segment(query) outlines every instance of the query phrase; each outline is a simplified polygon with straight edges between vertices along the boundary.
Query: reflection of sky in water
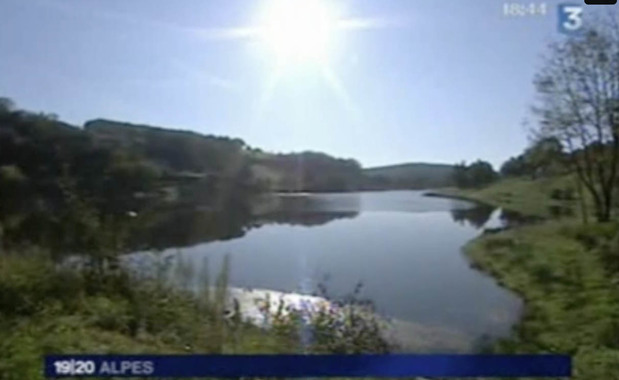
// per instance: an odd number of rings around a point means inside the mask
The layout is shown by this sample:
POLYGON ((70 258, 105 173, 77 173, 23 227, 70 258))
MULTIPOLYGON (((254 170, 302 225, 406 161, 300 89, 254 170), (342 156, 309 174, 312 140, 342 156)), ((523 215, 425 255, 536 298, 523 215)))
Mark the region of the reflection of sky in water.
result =
POLYGON ((457 200, 450 200, 433 197, 423 197, 421 192, 405 191, 387 191, 381 192, 341 193, 317 194, 309 196, 287 196, 281 198, 282 204, 290 209, 317 212, 372 212, 377 211, 388 212, 414 212, 447 211, 454 209, 462 209, 471 207, 470 203, 457 200))
POLYGON ((422 197, 416 192, 384 192, 353 194, 325 194, 307 198, 287 199, 286 208, 299 212, 360 212, 356 217, 335 220, 318 226, 267 224, 249 231, 241 238, 196 245, 192 247, 165 251, 164 255, 177 253, 196 268, 200 267, 204 258, 208 258, 212 279, 222 262, 224 255, 229 253, 231 258, 230 282, 232 286, 279 290, 287 292, 296 291, 308 294, 327 275, 326 285, 330 294, 339 296, 352 291, 359 281, 364 282, 362 297, 372 299, 380 311, 389 316, 421 324, 452 329, 475 337, 507 334, 518 315, 520 303, 513 295, 498 287, 492 279, 470 268, 460 249, 463 244, 480 233, 473 225, 485 222, 493 227, 500 225, 499 214, 490 210, 474 214, 455 211, 470 208, 468 203, 435 198, 422 197))

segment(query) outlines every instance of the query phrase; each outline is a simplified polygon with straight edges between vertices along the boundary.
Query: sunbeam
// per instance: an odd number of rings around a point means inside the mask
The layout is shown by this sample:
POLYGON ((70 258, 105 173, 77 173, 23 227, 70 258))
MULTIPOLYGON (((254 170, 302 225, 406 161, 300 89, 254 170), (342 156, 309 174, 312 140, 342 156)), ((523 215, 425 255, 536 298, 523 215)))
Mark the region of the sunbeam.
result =
POLYGON ((356 122, 360 122, 363 120, 360 109, 356 105, 348 93, 342 82, 333 70, 329 66, 325 65, 322 68, 322 73, 327 82, 336 95, 342 102, 344 106, 351 115, 355 120, 356 122))
POLYGON ((381 29, 401 26, 402 22, 392 18, 352 18, 348 19, 341 19, 337 21, 336 26, 336 30, 366 30, 381 29))
POLYGON ((254 110, 254 122, 261 120, 268 103, 270 102, 283 75, 296 70, 288 70, 289 66, 302 66, 313 65, 319 70, 328 85, 357 123, 362 121, 361 111, 354 103, 340 79, 330 66, 329 57, 332 41, 338 32, 344 32, 381 29, 399 26, 398 22, 391 18, 367 17, 341 18, 341 9, 336 7, 334 2, 327 0, 265 0, 264 5, 256 16, 254 25, 228 28, 195 29, 194 34, 207 40, 251 40, 259 43, 265 47, 265 51, 272 53, 275 62, 254 110))
POLYGON ((258 102, 257 107, 255 111, 255 121, 259 121, 262 117, 266 106, 272 98, 274 91, 282 75, 283 71, 283 63, 278 62, 275 67, 272 71, 266 83, 265 87, 260 96, 258 102))

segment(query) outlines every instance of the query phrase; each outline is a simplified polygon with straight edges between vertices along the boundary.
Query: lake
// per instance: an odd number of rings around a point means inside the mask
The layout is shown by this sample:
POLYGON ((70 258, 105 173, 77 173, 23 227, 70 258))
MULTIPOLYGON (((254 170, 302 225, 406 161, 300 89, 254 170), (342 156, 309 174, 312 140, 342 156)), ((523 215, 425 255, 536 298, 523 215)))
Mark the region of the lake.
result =
POLYGON ((194 268, 201 268, 206 257, 212 277, 216 275, 226 254, 230 259, 230 285, 234 287, 263 289, 311 294, 322 284, 331 296, 336 298, 353 291, 357 284, 362 283, 361 298, 372 300, 380 314, 396 319, 403 327, 402 344, 412 351, 470 351, 481 342, 508 335, 521 314, 522 302, 514 294, 498 286, 492 278, 472 268, 461 250, 464 244, 479 235, 483 227, 495 227, 506 223, 506 214, 492 208, 463 201, 423 196, 418 190, 356 193, 283 195, 265 198, 249 210, 238 214, 238 218, 209 213, 194 209, 172 217, 144 239, 156 240, 156 244, 132 256, 152 260, 156 257, 168 257, 188 263, 194 268), (158 250, 157 254, 145 253, 152 249, 158 250))

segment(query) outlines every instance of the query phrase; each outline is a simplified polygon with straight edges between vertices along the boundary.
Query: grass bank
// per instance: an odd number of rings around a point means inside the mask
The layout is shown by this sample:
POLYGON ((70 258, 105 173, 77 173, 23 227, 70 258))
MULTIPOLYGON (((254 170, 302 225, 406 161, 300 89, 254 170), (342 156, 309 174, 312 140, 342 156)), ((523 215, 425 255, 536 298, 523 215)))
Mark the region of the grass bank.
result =
POLYGON ((578 194, 575 181, 572 176, 561 176, 563 177, 544 178, 533 180, 522 178, 514 178, 502 180, 490 186, 480 189, 468 189, 446 188, 427 193, 431 195, 452 197, 480 202, 513 211, 519 212, 526 215, 550 218, 557 216, 557 211, 570 211, 573 216, 581 215, 578 201, 577 203, 578 194))
POLYGON ((499 233, 483 235, 466 245, 465 251, 474 266, 494 276, 500 284, 520 294, 525 302, 525 312, 512 337, 496 343, 490 350, 499 353, 566 353, 574 356, 574 379, 619 379, 619 226, 615 223, 583 225, 575 209, 572 217, 555 218, 549 206, 578 207, 575 201, 556 200, 557 190, 570 185, 569 179, 564 177, 533 181, 522 179, 506 180, 480 190, 447 190, 443 195, 454 195, 533 215, 548 218, 542 223, 514 228, 499 233))

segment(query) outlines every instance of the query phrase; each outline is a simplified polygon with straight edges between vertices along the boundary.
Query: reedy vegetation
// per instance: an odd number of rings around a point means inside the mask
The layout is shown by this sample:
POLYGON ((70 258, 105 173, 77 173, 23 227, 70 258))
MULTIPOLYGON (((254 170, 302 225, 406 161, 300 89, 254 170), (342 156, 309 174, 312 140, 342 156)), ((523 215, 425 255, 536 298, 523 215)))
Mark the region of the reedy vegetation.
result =
MULTIPOLYGON (((236 302, 233 313, 229 313, 227 260, 213 284, 205 275, 194 273, 191 266, 178 262, 172 271, 163 260, 147 276, 143 270, 135 273, 129 269, 100 264, 100 260, 85 261, 81 259, 72 264, 55 262, 44 250, 31 249, 18 252, 4 252, 0 258, 0 379, 42 379, 42 356, 51 353, 268 353, 351 353, 386 352, 392 348, 381 336, 381 323, 375 315, 358 308, 343 305, 336 313, 333 308, 285 309, 283 303, 278 303, 277 312, 267 315, 271 323, 262 329, 245 320, 236 302), (201 290, 196 291, 194 285, 199 282, 201 290)), ((272 309, 269 303, 278 301, 266 299, 265 313, 272 309)), ((202 273, 209 273, 206 265, 202 273)))

